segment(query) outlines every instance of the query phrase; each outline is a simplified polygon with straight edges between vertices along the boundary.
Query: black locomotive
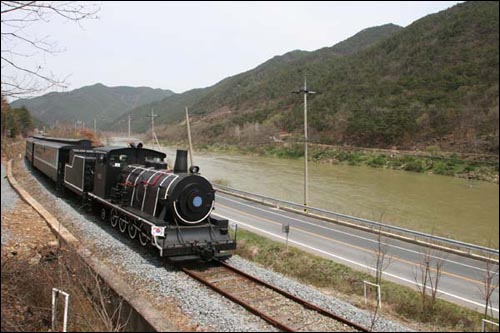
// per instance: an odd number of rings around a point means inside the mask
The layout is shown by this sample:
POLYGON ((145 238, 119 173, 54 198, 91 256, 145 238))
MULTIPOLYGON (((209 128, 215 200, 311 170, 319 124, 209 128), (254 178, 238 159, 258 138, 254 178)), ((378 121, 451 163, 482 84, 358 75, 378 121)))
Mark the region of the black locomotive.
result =
POLYGON ((26 158, 29 164, 56 182, 56 188, 61 194, 66 189, 75 193, 100 214, 101 219, 109 221, 112 227, 117 228, 132 239, 138 239, 143 246, 151 245, 159 250, 160 255, 175 261, 199 259, 208 260, 215 258, 226 259, 236 247, 236 243, 230 236, 228 230, 228 221, 210 216, 214 206, 215 192, 210 182, 199 174, 199 168, 195 166, 187 167, 187 150, 178 150, 173 171, 169 169, 165 160, 166 154, 154 150, 143 148, 141 144, 132 144, 128 147, 109 146, 92 148, 90 140, 68 139, 34 136, 26 139, 26 158))

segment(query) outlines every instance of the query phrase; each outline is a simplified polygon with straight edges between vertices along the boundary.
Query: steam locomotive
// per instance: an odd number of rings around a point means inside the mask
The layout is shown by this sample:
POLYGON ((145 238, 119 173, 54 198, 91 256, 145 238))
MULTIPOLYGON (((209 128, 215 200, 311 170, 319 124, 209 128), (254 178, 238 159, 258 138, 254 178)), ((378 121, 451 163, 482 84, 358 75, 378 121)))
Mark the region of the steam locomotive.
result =
POLYGON ((26 161, 35 169, 40 171, 55 182, 58 193, 65 193, 66 189, 79 196, 97 212, 103 221, 108 221, 115 228, 132 239, 137 239, 142 246, 152 246, 158 250, 160 255, 174 261, 195 260, 200 259, 206 261, 216 258, 223 260, 229 258, 237 243, 230 236, 228 230, 228 220, 217 218, 210 215, 214 207, 215 192, 210 182, 199 174, 199 168, 195 166, 187 167, 187 151, 178 149, 173 171, 169 169, 165 160, 166 154, 131 143, 128 147, 109 146, 93 148, 90 140, 33 136, 26 139, 26 161))

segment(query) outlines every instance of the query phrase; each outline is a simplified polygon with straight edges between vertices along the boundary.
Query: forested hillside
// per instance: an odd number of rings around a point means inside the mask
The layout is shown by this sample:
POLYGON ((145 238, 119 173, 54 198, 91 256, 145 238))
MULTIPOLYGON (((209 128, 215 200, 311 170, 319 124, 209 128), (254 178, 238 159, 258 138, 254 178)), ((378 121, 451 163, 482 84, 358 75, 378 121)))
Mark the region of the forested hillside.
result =
MULTIPOLYGON (((322 64, 325 59, 338 58, 354 54, 374 44, 400 30, 402 28, 391 24, 367 29, 332 47, 324 48, 314 52, 309 52, 297 50, 275 57, 251 70, 225 79, 213 86, 207 88, 191 90, 182 94, 177 94, 158 102, 142 106, 130 112, 134 120, 134 128, 140 131, 147 130, 149 124, 146 117, 152 110, 159 115, 157 121, 167 123, 181 119, 184 114, 184 107, 189 106, 192 112, 199 115, 226 111, 230 109, 236 114, 240 113, 244 114, 258 112, 263 106, 276 104, 277 100, 287 96, 291 90, 296 89, 298 84, 302 81, 304 65, 310 63, 322 64)), ((280 111, 274 109, 270 111, 280 111)))
POLYGON ((29 99, 20 99, 10 104, 14 108, 26 107, 31 112, 32 116, 50 125, 54 125, 57 120, 60 123, 68 122, 73 123, 78 120, 84 122, 90 127, 95 117, 98 121, 99 128, 105 128, 104 124, 108 124, 112 120, 140 105, 150 103, 164 98, 173 94, 170 90, 155 89, 147 87, 108 87, 102 84, 95 84, 95 85, 83 87, 69 92, 53 92, 42 96, 29 99))
MULTIPOLYGON (((438 144, 444 149, 461 151, 498 152, 499 2, 466 2, 441 12, 422 18, 405 28, 389 25, 367 29, 337 45, 312 52, 294 51, 274 58, 250 71, 230 77, 209 88, 193 90, 182 94, 174 95, 154 104, 155 113, 159 114, 158 122, 171 125, 182 118, 185 105, 189 106, 194 119, 194 129, 199 131, 198 140, 206 142, 232 142, 249 128, 253 128, 255 138, 283 130, 293 133, 299 140, 303 125, 302 99, 289 91, 302 87, 305 74, 310 88, 323 92, 310 100, 309 123, 313 141, 324 143, 342 143, 361 146, 411 148, 438 144)), ((131 111, 136 130, 145 131, 149 127, 144 114, 151 112, 151 105, 131 111)), ((170 139, 175 139, 168 133, 178 133, 170 129, 163 134, 170 139)))

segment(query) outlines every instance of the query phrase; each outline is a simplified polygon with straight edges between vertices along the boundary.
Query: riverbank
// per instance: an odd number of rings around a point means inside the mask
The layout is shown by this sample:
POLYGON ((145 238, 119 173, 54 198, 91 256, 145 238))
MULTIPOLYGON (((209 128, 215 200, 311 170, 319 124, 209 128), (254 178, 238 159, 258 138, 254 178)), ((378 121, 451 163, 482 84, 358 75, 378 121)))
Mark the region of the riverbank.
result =
MULTIPOLYGON (((345 148, 314 144, 309 146, 309 160, 318 163, 355 166, 366 165, 375 168, 382 168, 457 177, 467 179, 484 181, 499 184, 499 166, 498 159, 481 159, 475 156, 462 157, 457 154, 440 154, 433 151, 426 155, 421 152, 370 150, 350 147, 345 148)), ((260 145, 235 145, 221 144, 201 145, 195 147, 197 151, 243 154, 249 154, 289 159, 299 159, 304 157, 303 144, 284 144, 260 145)))

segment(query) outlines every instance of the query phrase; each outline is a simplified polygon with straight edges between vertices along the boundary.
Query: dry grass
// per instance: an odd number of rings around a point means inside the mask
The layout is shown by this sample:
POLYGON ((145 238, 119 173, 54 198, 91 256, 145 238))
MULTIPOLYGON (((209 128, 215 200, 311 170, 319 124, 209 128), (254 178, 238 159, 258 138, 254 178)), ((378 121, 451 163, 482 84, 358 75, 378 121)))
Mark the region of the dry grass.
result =
MULTIPOLYGON (((123 325, 112 322, 113 316, 104 314, 105 305, 110 301, 111 297, 108 291, 96 282, 95 275, 87 268, 83 266, 71 251, 55 247, 45 247, 37 250, 38 255, 30 259, 18 257, 15 251, 2 254, 1 274, 2 286, 2 310, 1 331, 48 331, 51 327, 51 306, 52 288, 63 290, 70 294, 68 331, 119 331, 123 325)), ((59 301, 57 322, 56 329, 62 329, 63 302, 59 301)))
MULTIPOLYGON (((312 285, 338 298, 348 301, 358 307, 365 308, 362 299, 362 281, 366 280, 374 282, 374 278, 369 274, 352 269, 348 267, 292 247, 286 251, 284 244, 273 241, 244 230, 238 230, 238 247, 236 254, 309 285, 312 285)), ((382 298, 384 306, 381 314, 411 324, 413 328, 425 331, 480 331, 482 314, 443 300, 437 299, 432 309, 422 308, 421 296, 415 290, 392 282, 382 281, 382 298)), ((373 306, 367 308, 373 310, 373 306)))

